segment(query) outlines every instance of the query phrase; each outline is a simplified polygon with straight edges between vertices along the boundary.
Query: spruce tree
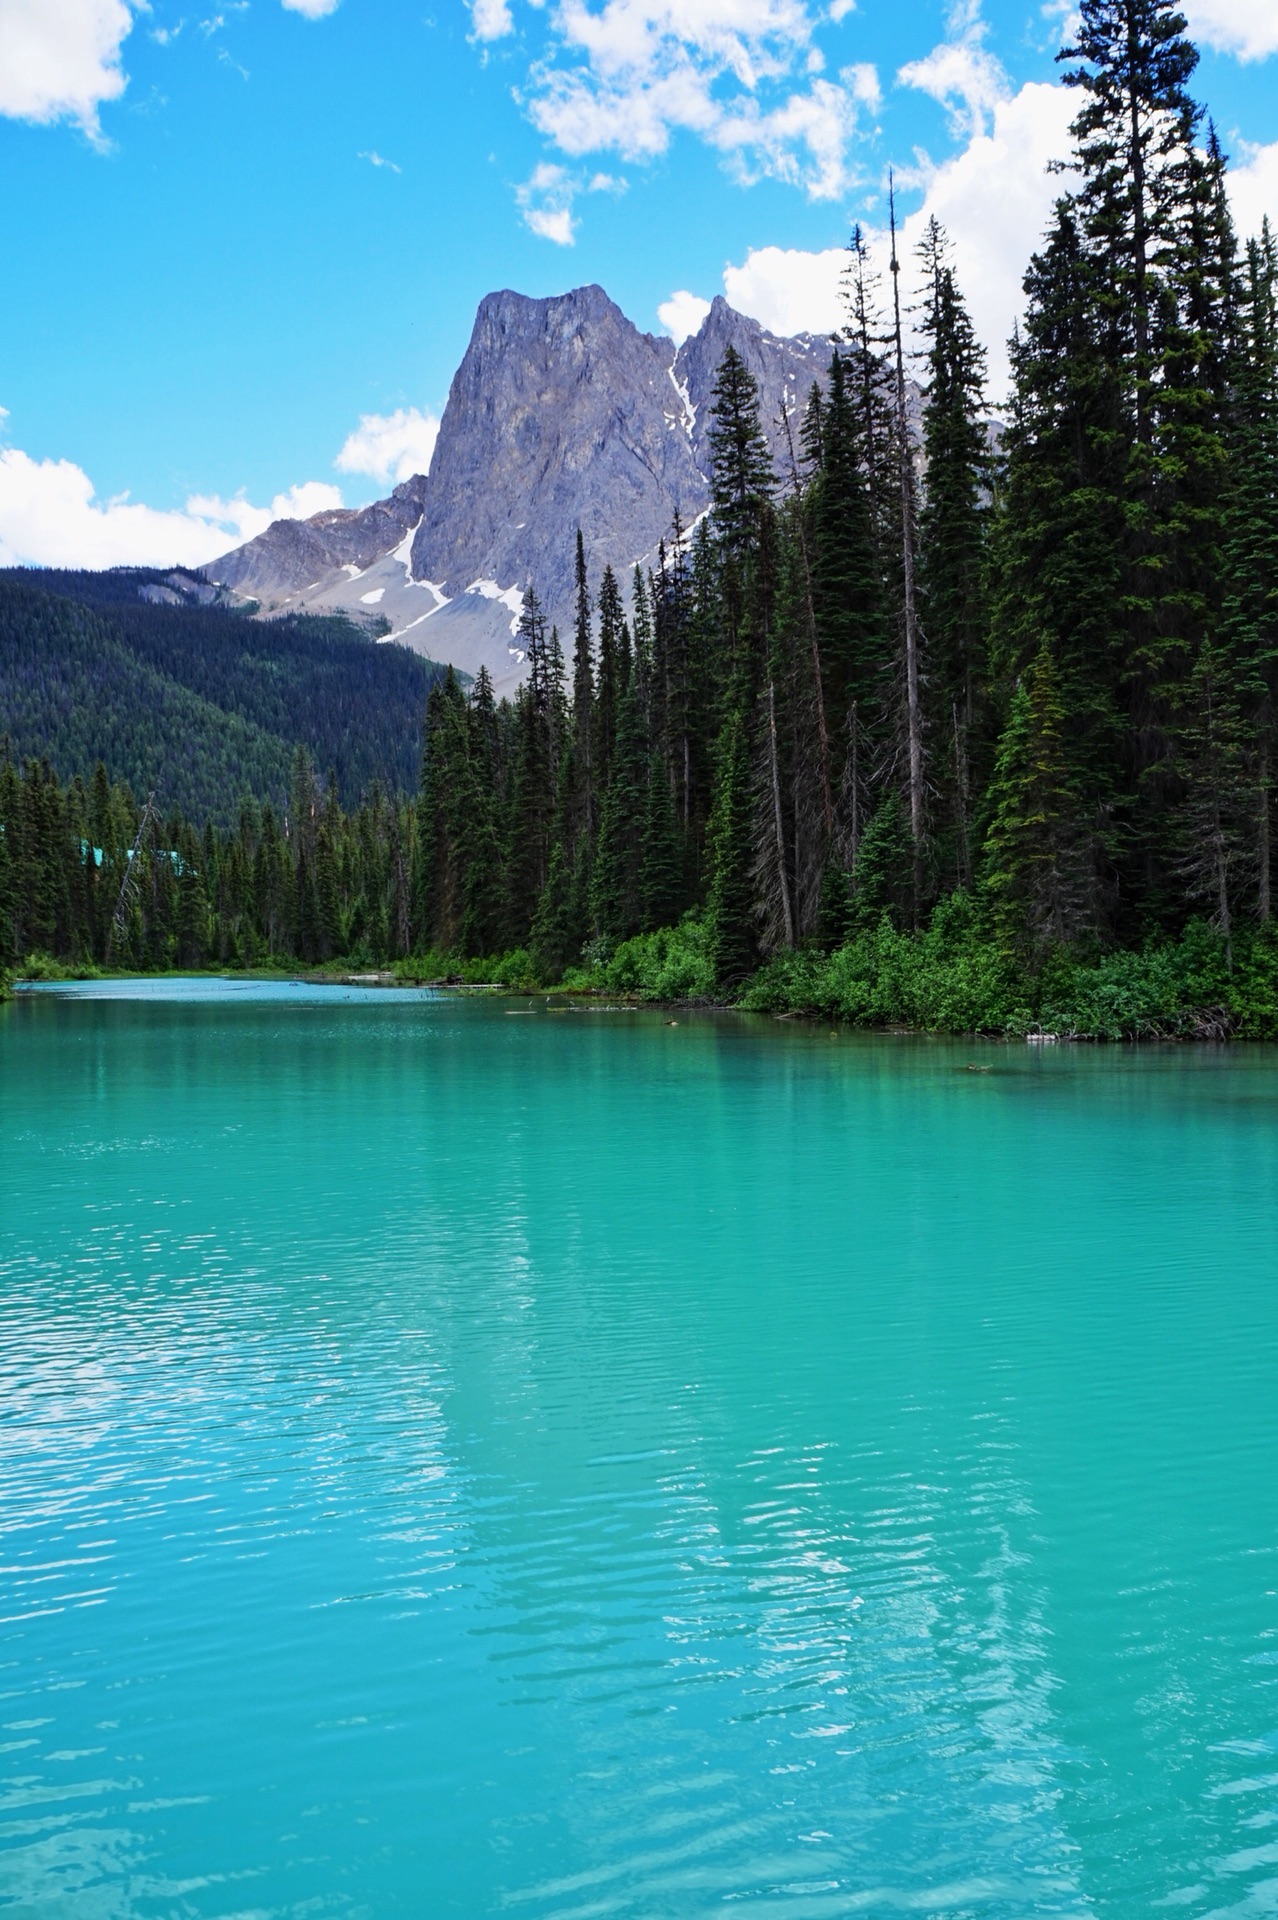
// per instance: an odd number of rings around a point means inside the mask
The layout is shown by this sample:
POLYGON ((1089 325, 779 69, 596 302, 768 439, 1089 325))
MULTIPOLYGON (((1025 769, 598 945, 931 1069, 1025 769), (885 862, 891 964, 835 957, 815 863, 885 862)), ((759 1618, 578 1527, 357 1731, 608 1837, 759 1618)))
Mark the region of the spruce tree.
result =
POLYGON ((599 601, 599 643, 597 695, 595 705, 592 754, 595 796, 600 810, 610 778, 621 696, 625 686, 622 664, 622 642, 624 619, 620 591, 611 566, 605 568, 601 583, 599 601))
POLYGON ((507 829, 507 861, 511 933, 517 941, 527 940, 549 869, 556 798, 555 755, 556 707, 552 657, 541 606, 532 587, 525 596, 519 631, 529 668, 528 681, 520 688, 515 705, 514 764, 507 829))
POLYGON ((620 703, 618 728, 608 787, 605 794, 592 874, 592 918, 597 930, 619 941, 641 930, 644 918, 642 885, 643 841, 649 749, 637 673, 632 672, 620 703))
POLYGON ((667 769, 662 755, 654 749, 649 764, 641 842, 640 897, 642 924, 649 930, 670 926, 678 920, 684 906, 684 863, 682 843, 667 769))
POLYGON ((499 725, 490 677, 482 663, 470 693, 467 730, 466 851, 463 893, 462 951, 468 955, 487 956, 500 952, 507 940, 509 913, 506 884, 506 852, 503 840, 499 725))
POLYGON ((1267 219, 1258 238, 1248 244, 1241 300, 1240 347, 1234 415, 1230 434, 1225 528, 1222 556, 1222 633, 1235 665, 1238 692, 1248 716, 1255 824, 1256 912, 1262 925, 1271 918, 1271 789, 1275 764, 1275 726, 1278 715, 1278 251, 1267 219))
MULTIPOLYGON (((872 536, 867 481, 861 462, 861 438, 845 361, 837 351, 832 360, 820 443, 822 460, 813 480, 810 498, 813 589, 820 650, 824 711, 840 733, 853 701, 878 707, 885 702, 891 659, 891 640, 872 536)), ((830 777, 837 788, 843 770, 836 764, 830 777)))
POLYGON ((1232 939, 1240 888, 1253 877, 1249 871, 1255 840, 1252 817, 1254 791, 1248 780, 1246 729, 1238 698, 1233 664, 1224 650, 1207 644, 1196 662, 1191 681, 1189 714, 1178 740, 1180 769, 1185 795, 1180 812, 1181 838, 1180 872, 1191 900, 1204 903, 1225 944, 1227 963, 1232 971, 1232 939))
POLYGON ((950 883, 971 886, 974 796, 988 775, 983 694, 986 679, 987 599, 987 529, 991 466, 985 428, 984 351, 978 343, 949 261, 946 236, 933 218, 920 251, 927 278, 920 327, 927 344, 923 440, 927 475, 919 519, 919 581, 921 616, 928 638, 933 738, 946 741, 944 810, 950 883))
POLYGON ((758 384, 733 346, 728 347, 718 369, 711 397, 709 437, 712 509, 718 541, 729 556, 740 562, 753 539, 761 506, 771 497, 775 483, 770 454, 760 422, 758 384))
POLYGON ((579 526, 576 535, 573 691, 572 696, 573 746, 576 757, 575 776, 579 814, 573 825, 574 843, 592 840, 597 821, 594 748, 595 724, 595 691, 590 599, 582 533, 579 526))
POLYGON ((1101 267, 1084 245, 1075 211, 1067 201, 1059 203, 1048 241, 1027 272, 1025 329, 1013 344, 1014 399, 1004 446, 1005 470, 992 536, 993 580, 992 678, 1003 703, 1010 705, 1013 688, 1047 644, 1066 713, 1071 777, 1091 840, 1088 921, 1103 927, 1116 892, 1110 875, 1128 859, 1126 838, 1135 756, 1126 725, 1128 637, 1125 602, 1127 522, 1122 499, 1128 447, 1120 373, 1111 356, 1100 301, 1101 267))
POLYGON ((996 932, 1005 943, 1038 955, 1051 946, 1070 942, 1086 929, 1089 895, 1086 846, 1065 744, 1067 716, 1050 648, 1044 644, 1014 690, 1007 723, 999 740, 990 795, 990 823, 985 844, 985 882, 996 932))
POLYGON ((730 989, 742 983, 758 962, 753 876, 754 858, 750 765, 745 716, 740 710, 730 716, 720 741, 715 804, 708 831, 711 872, 706 911, 707 947, 718 985, 730 989))

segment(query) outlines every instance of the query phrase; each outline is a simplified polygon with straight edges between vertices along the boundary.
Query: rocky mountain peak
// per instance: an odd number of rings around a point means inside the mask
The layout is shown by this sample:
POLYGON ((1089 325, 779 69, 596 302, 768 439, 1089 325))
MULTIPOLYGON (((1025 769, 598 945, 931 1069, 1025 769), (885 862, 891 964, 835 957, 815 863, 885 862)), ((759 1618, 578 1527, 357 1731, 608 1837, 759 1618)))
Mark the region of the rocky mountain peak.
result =
POLYGON ((522 595, 531 584, 570 642, 576 530, 582 532, 593 587, 608 563, 625 579, 634 562, 651 558, 677 515, 688 527, 708 506, 710 404, 715 378, 727 345, 734 345, 759 384, 762 416, 780 478, 789 474, 783 413, 795 418, 812 384, 827 372, 833 342, 823 337, 779 338, 717 297, 698 332, 682 344, 640 331, 597 284, 539 300, 505 288, 484 296, 445 407, 429 476, 415 476, 371 507, 281 522, 206 570, 210 578, 263 601, 263 610, 339 609, 390 628, 389 636, 473 673, 482 659, 500 688, 519 679, 523 664, 513 641, 522 595))
POLYGON ((592 570, 631 563, 652 548, 669 526, 674 504, 684 502, 696 513, 704 503, 705 487, 684 422, 686 411, 671 376, 672 343, 641 333, 597 286, 540 301, 506 291, 482 301, 467 351, 452 384, 434 456, 425 511, 411 551, 414 573, 438 582, 451 597, 483 579, 525 587, 532 581, 548 607, 559 610, 571 599, 574 535, 580 524, 592 570))

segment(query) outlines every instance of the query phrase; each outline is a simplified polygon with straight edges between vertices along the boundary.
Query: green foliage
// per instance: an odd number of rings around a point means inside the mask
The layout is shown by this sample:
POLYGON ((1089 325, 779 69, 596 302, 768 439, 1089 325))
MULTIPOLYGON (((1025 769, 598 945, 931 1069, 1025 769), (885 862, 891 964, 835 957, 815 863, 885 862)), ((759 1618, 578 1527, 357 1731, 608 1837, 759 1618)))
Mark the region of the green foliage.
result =
POLYGON ((1086 865, 1073 782, 1064 747, 1067 717, 1051 652, 1044 644, 1013 693, 1010 714, 997 751, 989 801, 991 819, 986 841, 985 882, 992 904, 995 929, 1005 943, 1039 949, 1071 940, 1083 929, 1088 893, 1086 865))
POLYGON ((706 914, 708 950, 716 981, 725 988, 740 984, 756 964, 758 952, 753 924, 755 901, 752 879, 753 855, 750 827, 749 779, 744 720, 739 714, 730 718, 725 729, 715 807, 709 830, 712 870, 706 914))
POLYGON ((887 918, 829 955, 807 951, 780 956, 754 976, 740 1003, 755 1011, 803 1013, 870 1027, 902 1027, 938 1033, 980 1032, 1016 1036, 1043 1031, 1063 1039, 1120 1041, 1171 1038, 1278 1038, 1278 940, 1268 933, 1249 936, 1230 960, 1224 940, 1204 922, 1191 922, 1178 942, 1154 942, 1139 952, 1088 953, 1064 947, 1043 954, 1036 970, 992 939, 969 895, 956 894, 936 908, 928 929, 917 935, 899 932, 887 918))
POLYGON ((538 972, 528 948, 520 947, 500 954, 470 957, 430 949, 397 961, 394 970, 398 978, 407 984, 444 983, 479 986, 495 986, 515 990, 535 990, 549 983, 538 972))
POLYGON ((806 950, 778 957, 751 980, 740 1004, 756 1011, 812 1013, 865 1026, 901 1026, 939 1032, 1002 1031, 1031 1022, 1024 979, 1015 962, 987 937, 966 894, 955 894, 936 908, 928 928, 918 935, 898 930, 887 915, 830 954, 806 950))
POLYGON ((774 479, 769 452, 759 419, 758 384, 735 349, 729 346, 719 367, 711 399, 709 440, 711 461, 713 511, 719 536, 730 553, 739 558, 752 542, 759 509, 772 493, 774 479))
POLYGON ((676 926, 642 934, 627 940, 597 966, 567 971, 563 985, 578 991, 593 990, 663 1002, 709 1002, 715 997, 716 983, 706 923, 689 914, 676 926))
POLYGON ((74 964, 60 960, 45 952, 36 951, 25 956, 18 969, 16 977, 25 983, 53 983, 70 980, 99 978, 100 970, 89 962, 74 964))

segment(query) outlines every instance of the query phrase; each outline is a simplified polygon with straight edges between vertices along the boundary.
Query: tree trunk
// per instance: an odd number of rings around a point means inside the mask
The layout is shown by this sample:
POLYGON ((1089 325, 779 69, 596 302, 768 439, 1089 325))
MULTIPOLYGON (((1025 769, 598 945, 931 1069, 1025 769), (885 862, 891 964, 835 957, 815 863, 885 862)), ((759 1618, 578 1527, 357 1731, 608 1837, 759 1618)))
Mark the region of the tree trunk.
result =
POLYGON ((956 785, 959 814, 958 827, 959 831, 958 864, 960 885, 969 889, 971 884, 970 855, 968 831, 969 815, 967 748, 967 728, 960 724, 958 702, 956 697, 952 703, 956 785))
POLYGON ((1259 868, 1257 913, 1260 924, 1265 925, 1270 920, 1271 909, 1269 782, 1269 765, 1268 742, 1264 741, 1261 748, 1259 790, 1258 861, 1259 868))
POLYGON ((805 607, 813 669, 822 785, 823 820, 826 852, 832 839, 834 811, 831 786, 829 741, 824 700, 822 669, 813 595, 811 569, 803 517, 801 493, 789 414, 783 398, 782 409, 791 472, 805 593, 805 607))
POLYGON ((795 925, 786 870, 785 841, 778 754, 774 680, 769 674, 768 690, 769 761, 773 803, 778 885, 781 897, 786 944, 790 948, 795 947, 795 925))
POLYGON ((924 799, 918 632, 916 608, 912 470, 907 418, 899 280, 900 268, 897 254, 894 191, 890 178, 891 269, 893 284, 894 334, 896 366, 896 407, 901 508, 909 809, 914 871, 914 916, 917 925, 921 900, 924 799))

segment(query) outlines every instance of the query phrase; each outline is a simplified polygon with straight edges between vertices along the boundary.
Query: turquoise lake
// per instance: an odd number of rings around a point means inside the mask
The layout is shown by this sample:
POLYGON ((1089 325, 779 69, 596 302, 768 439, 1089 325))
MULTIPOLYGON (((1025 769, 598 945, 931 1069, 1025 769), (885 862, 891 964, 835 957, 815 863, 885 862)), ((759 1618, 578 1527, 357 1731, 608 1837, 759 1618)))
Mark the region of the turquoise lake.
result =
POLYGON ((184 981, 26 994, 0 1016, 0 1910, 33 1920, 370 1920, 390 1917, 945 1916, 947 1920, 1278 1916, 1278 1051, 1088 1049, 856 1036, 726 1015, 551 1011, 543 1001, 184 981))

